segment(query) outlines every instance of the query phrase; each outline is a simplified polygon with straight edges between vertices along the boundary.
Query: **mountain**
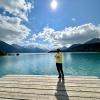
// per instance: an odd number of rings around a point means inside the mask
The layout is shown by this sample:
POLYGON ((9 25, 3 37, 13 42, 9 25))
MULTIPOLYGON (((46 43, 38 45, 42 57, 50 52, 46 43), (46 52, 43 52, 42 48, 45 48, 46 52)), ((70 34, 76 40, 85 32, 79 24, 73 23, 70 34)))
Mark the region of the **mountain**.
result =
POLYGON ((18 49, 21 49, 23 47, 16 44, 12 44, 12 46, 18 49))
MULTIPOLYGON (((7 53, 40 53, 49 52, 47 51, 49 50, 38 48, 40 47, 28 46, 20 46, 16 44, 14 44, 10 45, 2 41, 0 41, 0 54, 7 53)), ((100 38, 95 38, 93 39, 92 39, 82 44, 74 44, 68 48, 66 47, 64 47, 60 48, 62 52, 100 52, 100 38)), ((48 51, 50 52, 56 52, 56 49, 54 50, 48 51)))
POLYGON ((43 53, 48 51, 46 49, 42 49, 37 47, 31 46, 20 46, 16 44, 13 44, 11 45, 18 49, 23 53, 43 53))
POLYGON ((100 38, 95 38, 93 39, 88 41, 83 44, 91 44, 96 43, 100 43, 100 38))
MULTIPOLYGON (((62 52, 100 52, 100 38, 94 38, 82 44, 74 44, 68 48, 64 48, 64 51, 63 48, 60 48, 62 52)), ((50 50, 52 51, 48 51, 51 52, 56 52, 56 50, 50 50)))
POLYGON ((14 53, 19 52, 19 50, 11 45, 8 44, 2 41, 0 41, 0 51, 7 53, 14 53))
POLYGON ((0 51, 7 53, 42 53, 47 52, 47 50, 36 47, 30 46, 32 47, 26 46, 28 47, 24 46, 20 46, 16 44, 9 45, 9 44, 2 41, 0 41, 0 51))
POLYGON ((22 47, 21 50, 23 53, 43 53, 47 51, 42 49, 41 49, 37 47, 22 47))
POLYGON ((19 53, 23 53, 23 49, 25 49, 23 47, 16 44, 12 44, 12 46, 19 50, 19 53))
POLYGON ((68 49, 67 48, 65 45, 64 47, 60 48, 62 52, 64 52, 68 49))
POLYGON ((100 52, 100 43, 95 43, 91 44, 81 44, 77 46, 68 48, 66 51, 67 52, 100 52))
MULTIPOLYGON (((60 48, 59 48, 62 52, 66 52, 67 48, 65 45, 64 47, 60 48)), ((57 52, 57 49, 53 49, 55 50, 51 50, 48 52, 57 52)))
POLYGON ((99 38, 96 38, 92 39, 88 41, 83 44, 77 44, 73 45, 65 51, 68 52, 100 52, 100 39, 99 38))

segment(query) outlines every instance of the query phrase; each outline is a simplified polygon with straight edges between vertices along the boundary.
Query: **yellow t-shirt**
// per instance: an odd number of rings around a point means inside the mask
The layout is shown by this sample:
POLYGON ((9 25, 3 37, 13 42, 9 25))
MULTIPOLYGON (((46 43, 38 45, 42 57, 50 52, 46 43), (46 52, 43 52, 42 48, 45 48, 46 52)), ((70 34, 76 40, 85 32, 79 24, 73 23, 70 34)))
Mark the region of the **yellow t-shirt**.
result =
POLYGON ((56 57, 56 63, 62 63, 62 53, 60 52, 58 53, 57 53, 55 57, 56 57))

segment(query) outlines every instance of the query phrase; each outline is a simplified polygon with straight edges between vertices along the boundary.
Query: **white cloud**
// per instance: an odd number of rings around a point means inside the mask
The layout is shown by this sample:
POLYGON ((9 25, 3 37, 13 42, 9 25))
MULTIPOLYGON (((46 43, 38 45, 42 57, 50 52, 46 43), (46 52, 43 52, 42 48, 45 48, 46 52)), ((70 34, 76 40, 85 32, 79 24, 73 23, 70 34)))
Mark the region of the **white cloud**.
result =
POLYGON ((0 14, 0 40, 1 40, 11 43, 16 43, 22 41, 24 39, 29 35, 30 29, 29 29, 25 26, 20 24, 21 20, 19 18, 15 17, 9 18, 11 17, 5 16, 1 16, 0 14))
POLYGON ((75 22, 76 20, 76 18, 72 18, 72 21, 75 22))
POLYGON ((4 10, 3 14, 0 14, 0 40, 2 40, 9 43, 18 43, 22 41, 27 38, 27 37, 30 33, 31 30, 29 28, 22 24, 22 22, 23 20, 28 21, 28 18, 27 13, 31 10, 32 6, 30 2, 26 2, 25 0, 0 0, 0 8, 3 8, 4 10), (12 17, 7 15, 6 14, 7 11, 9 14, 13 15, 12 17))
POLYGON ((15 16, 23 19, 28 20, 27 18, 27 14, 29 10, 30 11, 32 7, 31 3, 29 2, 24 1, 26 0, 0 0, 0 7, 1 7, 6 11, 15 16))
POLYGON ((86 42, 86 41, 91 39, 93 38, 100 37, 100 28, 99 24, 98 26, 91 24, 93 23, 89 23, 87 24, 82 25, 75 27, 66 27, 64 30, 60 31, 55 31, 54 29, 47 27, 44 28, 43 31, 38 33, 34 35, 33 36, 33 40, 37 41, 35 40, 40 39, 44 39, 42 40, 49 43, 49 45, 57 46, 55 47, 60 46, 64 46, 72 44, 81 43, 86 42))
POLYGON ((49 50, 49 46, 48 43, 42 43, 34 42, 30 42, 30 40, 29 40, 22 42, 21 45, 26 47, 30 47, 34 48, 32 47, 37 48, 44 49, 45 51, 45 49, 49 50))
POLYGON ((45 44, 34 42, 30 44, 28 44, 28 46, 33 47, 37 48, 36 47, 41 49, 45 49, 43 50, 48 49, 49 49, 49 48, 48 44, 45 44))

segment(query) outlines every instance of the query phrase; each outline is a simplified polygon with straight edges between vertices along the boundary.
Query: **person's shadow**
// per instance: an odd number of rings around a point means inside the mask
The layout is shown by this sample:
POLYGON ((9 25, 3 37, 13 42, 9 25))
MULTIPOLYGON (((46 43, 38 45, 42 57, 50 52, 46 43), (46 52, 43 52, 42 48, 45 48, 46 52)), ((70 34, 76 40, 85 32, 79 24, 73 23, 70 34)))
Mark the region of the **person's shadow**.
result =
POLYGON ((55 95, 57 99, 58 100, 69 100, 69 98, 65 87, 65 83, 64 79, 61 79, 61 77, 58 81, 57 86, 56 92, 57 91, 55 94, 55 95))

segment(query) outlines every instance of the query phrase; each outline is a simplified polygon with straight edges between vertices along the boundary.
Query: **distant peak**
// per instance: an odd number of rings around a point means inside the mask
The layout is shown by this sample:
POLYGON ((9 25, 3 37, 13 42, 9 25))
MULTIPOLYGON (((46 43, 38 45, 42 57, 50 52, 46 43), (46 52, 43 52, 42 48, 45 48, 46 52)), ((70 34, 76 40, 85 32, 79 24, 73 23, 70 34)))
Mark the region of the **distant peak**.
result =
POLYGON ((86 44, 91 44, 96 43, 100 43, 100 38, 94 38, 86 42, 84 43, 86 44))

